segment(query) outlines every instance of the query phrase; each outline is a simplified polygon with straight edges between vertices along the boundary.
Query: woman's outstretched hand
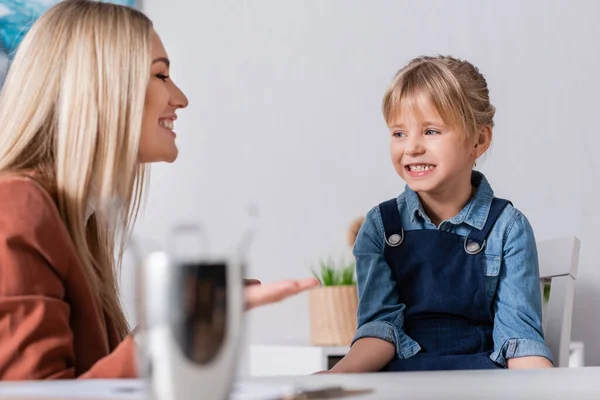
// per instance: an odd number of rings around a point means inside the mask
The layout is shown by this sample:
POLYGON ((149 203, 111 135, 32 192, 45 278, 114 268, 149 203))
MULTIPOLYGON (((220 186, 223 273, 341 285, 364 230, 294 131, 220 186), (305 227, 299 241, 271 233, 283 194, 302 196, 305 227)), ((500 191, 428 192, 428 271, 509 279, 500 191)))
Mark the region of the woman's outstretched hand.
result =
POLYGON ((257 280, 253 279, 245 279, 245 286, 246 310, 280 301, 309 289, 319 286, 319 281, 313 277, 300 280, 287 280, 264 284, 257 280))

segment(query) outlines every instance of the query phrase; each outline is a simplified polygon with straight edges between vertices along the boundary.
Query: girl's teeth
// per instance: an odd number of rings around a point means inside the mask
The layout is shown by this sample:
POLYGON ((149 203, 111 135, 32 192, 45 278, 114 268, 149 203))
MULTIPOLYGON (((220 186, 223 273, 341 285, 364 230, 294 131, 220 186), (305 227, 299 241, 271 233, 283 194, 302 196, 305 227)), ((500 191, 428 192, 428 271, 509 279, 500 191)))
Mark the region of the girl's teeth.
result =
POLYGON ((168 119, 162 119, 164 120, 159 120, 159 125, 167 129, 172 130, 173 130, 173 121, 168 119))
POLYGON ((430 165, 411 165, 410 168, 410 170, 416 172, 427 171, 434 168, 434 166, 430 165))

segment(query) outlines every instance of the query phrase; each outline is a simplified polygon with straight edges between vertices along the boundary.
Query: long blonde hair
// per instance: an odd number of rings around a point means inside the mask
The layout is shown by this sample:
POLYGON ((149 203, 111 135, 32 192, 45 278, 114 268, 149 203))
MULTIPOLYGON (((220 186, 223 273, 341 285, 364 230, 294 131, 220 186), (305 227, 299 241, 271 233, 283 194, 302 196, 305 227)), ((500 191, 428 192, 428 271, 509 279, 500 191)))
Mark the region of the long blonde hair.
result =
POLYGON ((67 0, 52 7, 34 23, 17 50, 0 95, 0 173, 33 173, 54 196, 61 216, 70 234, 88 280, 101 305, 115 326, 122 339, 129 331, 118 293, 118 277, 124 246, 143 197, 146 167, 138 163, 138 148, 141 132, 145 96, 151 66, 150 39, 152 25, 149 19, 139 11, 124 6, 85 0, 67 0), (87 220, 86 211, 90 204, 96 204, 95 213, 87 220))
POLYGON ((412 60, 398 72, 390 85, 384 94, 382 107, 385 120, 390 125, 392 119, 399 111, 403 102, 413 102, 416 96, 425 95, 432 103, 444 121, 459 129, 465 142, 476 142, 478 129, 486 125, 493 127, 494 123, 495 107, 490 103, 489 92, 485 78, 475 66, 467 61, 448 56, 422 56, 412 60))

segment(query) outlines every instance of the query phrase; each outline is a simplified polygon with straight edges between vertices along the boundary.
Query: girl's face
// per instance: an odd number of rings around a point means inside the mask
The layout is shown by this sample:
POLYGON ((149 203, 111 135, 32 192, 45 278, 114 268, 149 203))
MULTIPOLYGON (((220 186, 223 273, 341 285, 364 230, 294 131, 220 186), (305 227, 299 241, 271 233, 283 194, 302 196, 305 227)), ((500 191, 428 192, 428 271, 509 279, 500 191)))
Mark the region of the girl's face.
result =
POLYGON ((466 143, 459 131, 445 123, 435 108, 426 96, 420 95, 413 98, 411 102, 404 101, 399 110, 390 122, 391 143, 390 148, 392 161, 397 172, 412 190, 418 193, 438 196, 452 193, 453 189, 464 186, 464 181, 470 182, 472 169, 475 161, 489 146, 491 139, 491 128, 487 127, 481 130, 477 144, 466 143))
POLYGON ((157 33, 152 30, 151 43, 151 51, 152 59, 150 80, 147 86, 141 135, 138 156, 141 163, 164 161, 171 162, 177 158, 178 151, 175 141, 174 122, 177 118, 176 110, 187 106, 189 101, 169 77, 169 71, 170 63, 163 45, 157 33))

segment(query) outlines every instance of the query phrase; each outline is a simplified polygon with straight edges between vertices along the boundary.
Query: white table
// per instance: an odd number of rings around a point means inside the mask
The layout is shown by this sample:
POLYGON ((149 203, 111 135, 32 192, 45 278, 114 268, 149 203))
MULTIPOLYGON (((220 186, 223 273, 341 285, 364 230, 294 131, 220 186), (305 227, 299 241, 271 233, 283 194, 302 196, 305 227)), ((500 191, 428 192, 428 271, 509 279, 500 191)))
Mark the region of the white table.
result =
MULTIPOLYGON (((358 400, 377 399, 504 399, 510 400, 519 399, 600 399, 600 367, 585 367, 587 368, 516 371, 495 370, 491 371, 469 371, 414 373, 383 373, 348 375, 328 374, 302 377, 258 378, 247 380, 251 384, 280 385, 292 385, 305 388, 316 388, 332 385, 340 385, 347 389, 374 389, 371 394, 345 398, 358 400)), ((61 382, 11 383, 0 383, 0 400, 92 399, 106 399, 110 397, 99 393, 93 397, 89 396, 92 386, 106 388, 116 381, 91 381, 83 382, 72 381, 66 384, 61 382), (33 388, 39 389, 43 394, 33 396, 25 393, 33 388), (88 395, 84 395, 86 384, 88 395), (25 395, 18 395, 19 391, 25 395), (77 390, 81 395, 76 395, 77 390)), ((110 399, 135 400, 144 400, 146 396, 125 391, 119 396, 111 396, 110 399)), ((140 384, 135 382, 120 381, 119 385, 140 384)))
MULTIPOLYGON (((341 346, 329 347, 325 346, 299 345, 250 345, 249 350, 249 377, 291 376, 308 375, 318 371, 329 369, 349 351, 349 347, 341 346)), ((584 367, 584 346, 582 342, 571 342, 569 367, 584 367)))
POLYGON ((348 375, 329 374, 298 378, 258 378, 251 380, 257 382, 261 381, 275 383, 293 383, 306 386, 340 385, 346 388, 373 388, 374 392, 367 395, 347 398, 360 400, 373 399, 459 399, 463 400, 500 399, 512 400, 517 399, 600 399, 600 366, 574 369, 567 368, 543 370, 511 371, 506 370, 411 373, 387 373, 348 375))

